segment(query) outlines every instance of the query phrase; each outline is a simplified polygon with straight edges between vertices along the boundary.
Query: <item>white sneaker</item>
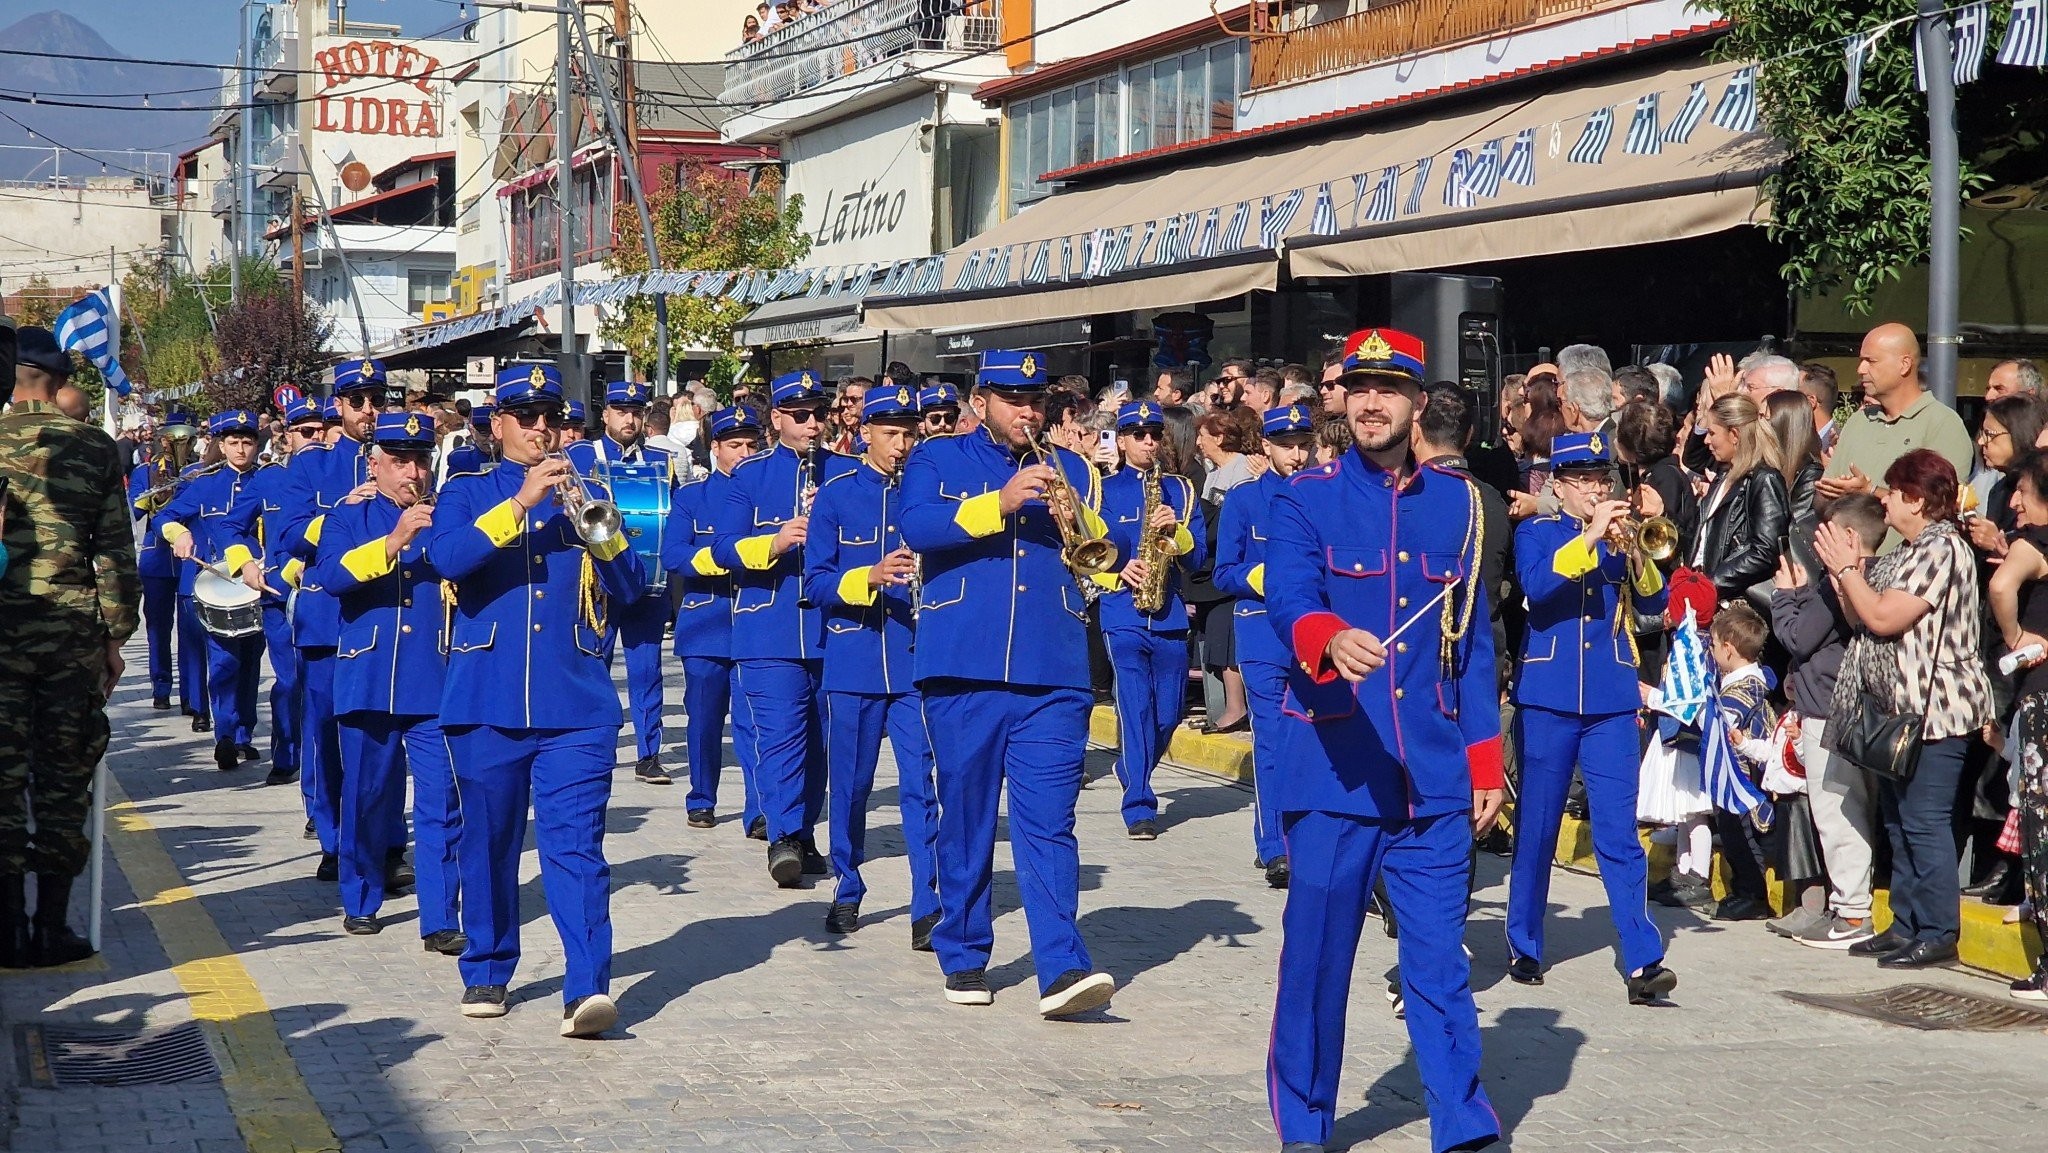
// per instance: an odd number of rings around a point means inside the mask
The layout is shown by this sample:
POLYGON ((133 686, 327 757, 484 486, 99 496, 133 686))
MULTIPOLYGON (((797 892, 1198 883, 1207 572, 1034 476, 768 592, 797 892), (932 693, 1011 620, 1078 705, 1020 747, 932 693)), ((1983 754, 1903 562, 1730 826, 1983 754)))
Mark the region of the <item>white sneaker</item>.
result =
POLYGON ((617 1020, 617 1008, 608 996, 600 993, 580 998, 566 1006, 560 1031, 562 1036, 576 1038, 592 1038, 600 1035, 614 1026, 617 1020))
POLYGON ((1107 1006, 1110 1002, 1116 988, 1114 980, 1110 975, 1100 972, 1088 973, 1077 969, 1062 974, 1039 1000, 1039 1012, 1043 1018, 1056 1018, 1070 1016, 1107 1006))
POLYGON ((1873 937, 1874 933, 1870 918, 1866 917, 1859 923, 1853 923, 1832 911, 1825 919, 1819 920, 1803 931, 1791 935, 1790 939, 1799 944, 1819 949, 1840 951, 1873 937))

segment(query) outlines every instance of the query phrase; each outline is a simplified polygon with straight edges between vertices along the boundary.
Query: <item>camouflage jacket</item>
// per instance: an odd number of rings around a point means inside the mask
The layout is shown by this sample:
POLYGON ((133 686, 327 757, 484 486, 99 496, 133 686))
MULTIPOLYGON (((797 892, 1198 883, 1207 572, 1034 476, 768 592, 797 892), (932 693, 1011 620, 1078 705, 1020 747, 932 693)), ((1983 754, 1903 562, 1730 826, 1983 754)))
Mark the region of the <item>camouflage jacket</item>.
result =
POLYGON ((63 416, 51 402, 19 402, 0 417, 0 478, 7 480, 4 533, 0 537, 10 561, 0 581, 0 656, 25 636, 71 635, 124 641, 137 629, 140 587, 130 514, 116 445, 102 430, 63 416))

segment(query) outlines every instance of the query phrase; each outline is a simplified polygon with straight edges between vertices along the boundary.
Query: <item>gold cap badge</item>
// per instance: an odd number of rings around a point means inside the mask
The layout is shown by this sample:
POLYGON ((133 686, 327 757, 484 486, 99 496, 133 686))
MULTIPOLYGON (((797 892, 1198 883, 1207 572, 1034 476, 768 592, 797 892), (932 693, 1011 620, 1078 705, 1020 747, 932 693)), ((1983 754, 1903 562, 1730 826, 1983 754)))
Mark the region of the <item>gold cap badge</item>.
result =
POLYGON ((408 415, 405 426, 405 430, 408 436, 417 437, 420 433, 421 429, 419 417, 416 413, 408 415))
POLYGON ((1022 359, 1020 365, 1020 372, 1027 378, 1037 375, 1038 367, 1034 355, 1027 353, 1022 359))
POLYGON ((1591 434, 1588 444, 1588 448, 1593 454, 1597 455, 1603 453, 1603 440, 1598 432, 1591 434))
POLYGON ((1288 413, 1288 420, 1292 423, 1297 423, 1302 421, 1303 417, 1299 406, 1290 406, 1288 413))
POLYGON ((531 370, 528 378, 530 386, 537 388, 545 386, 546 376, 543 367, 536 365, 531 370))
POLYGON ((800 383, 802 388, 806 390, 812 389, 815 385, 814 377, 808 372, 805 372, 802 376, 800 383))
POLYGON ((1390 358, 1393 351, 1390 344, 1381 336, 1379 330, 1373 329, 1357 349, 1357 355, 1362 358, 1372 360, 1385 360, 1390 358))
POLYGON ((897 395, 897 399, 900 404, 909 405, 912 401, 912 396, 907 388, 899 388, 897 395))

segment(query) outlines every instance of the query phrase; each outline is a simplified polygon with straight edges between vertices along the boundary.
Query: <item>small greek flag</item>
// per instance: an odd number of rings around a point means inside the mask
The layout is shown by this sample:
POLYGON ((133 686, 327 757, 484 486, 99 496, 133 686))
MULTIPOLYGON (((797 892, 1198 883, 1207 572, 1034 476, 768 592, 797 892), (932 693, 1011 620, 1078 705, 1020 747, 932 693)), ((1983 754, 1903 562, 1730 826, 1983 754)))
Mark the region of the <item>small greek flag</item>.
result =
POLYGON ((1114 275, 1120 272, 1127 266, 1126 261, 1131 249, 1134 231, 1133 226, 1127 225, 1111 231, 1102 265, 1102 275, 1114 275))
POLYGON ((1228 224, 1225 228, 1221 240, 1222 251, 1235 252, 1244 249, 1250 220, 1251 206, 1248 200, 1238 203, 1228 224))
POLYGON ((822 268, 812 270, 812 280, 805 294, 806 298, 818 298, 825 295, 831 282, 831 278, 827 269, 822 268))
POLYGON ((1470 207, 1473 203, 1473 194, 1469 182, 1469 174, 1475 162, 1470 150, 1458 149, 1453 154, 1443 192, 1443 203, 1445 207, 1470 207))
POLYGON ((1009 286, 1012 275, 1012 256, 1017 245, 1011 244, 1002 247, 999 254, 987 266, 984 281, 984 288, 1001 288, 1009 286))
MULTIPOLYGON (((699 281, 693 293, 701 298, 708 298, 724 295, 724 289, 732 282, 737 273, 729 271, 717 271, 706 276, 699 281)), ((548 288, 558 288, 558 285, 552 284, 548 288)))
POLYGON ((1536 128, 1524 128, 1518 132, 1502 165, 1502 176, 1506 181, 1525 186, 1533 186, 1535 180, 1534 157, 1536 128))
POLYGON ((1373 176, 1368 171, 1352 175, 1354 190, 1353 208, 1350 225, 1355 228, 1359 225, 1362 214, 1366 209, 1369 196, 1367 187, 1373 176))
POLYGON ((1613 133, 1614 121, 1613 108, 1607 107, 1599 110, 1588 117, 1582 130, 1581 138, 1568 154, 1567 158, 1571 163, 1588 164, 1602 164, 1613 133))
POLYGON ((1707 702, 1709 673, 1705 650, 1693 611, 1687 608, 1685 617, 1672 634, 1671 647, 1657 692, 1652 698, 1652 707, 1687 725, 1697 725, 1707 702))
POLYGON ((54 321, 54 333, 61 348, 81 353, 98 369, 107 385, 113 388, 117 395, 125 397, 130 394, 131 384, 119 362, 117 349, 112 346, 110 319, 117 315, 110 287, 92 292, 65 308, 54 321))
POLYGON ((1402 210, 1403 214, 1411 216, 1418 214, 1422 211, 1424 194, 1433 164, 1434 156, 1424 156, 1416 162, 1414 179, 1402 210))
POLYGON ((1060 240, 1060 280, 1064 282, 1072 280, 1074 272, 1074 257, 1072 237, 1062 236, 1060 240))
POLYGON ((1482 145, 1467 175, 1467 185, 1476 198, 1490 198, 1498 195, 1502 179, 1501 139, 1495 138, 1482 145))
POLYGON ((1638 97, 1624 144, 1624 152, 1629 154, 1648 155, 1660 154, 1663 142, 1658 123, 1660 97, 1657 92, 1650 92, 1638 97))
POLYGON ((1179 215, 1176 219, 1179 225, 1179 234, 1170 254, 1171 260, 1175 263, 1184 263, 1192 258, 1201 224, 1201 215, 1197 212, 1190 212, 1179 215))
POLYGON ((1159 225, 1157 219, 1146 222, 1134 249, 1128 254, 1124 264, 1126 268, 1142 266, 1145 262, 1145 255, 1158 233, 1159 225))
POLYGON ((1715 125, 1738 135, 1754 131, 1757 125, 1758 109, 1755 84, 1756 70, 1753 64, 1742 69, 1731 79, 1713 113, 1711 119, 1715 125))
POLYGON ((862 267, 857 273, 852 283, 849 287, 849 295, 854 299, 863 299, 874 286, 874 273, 879 269, 879 265, 871 263, 862 267))
POLYGON ((1853 110, 1861 105, 1861 81, 1864 67, 1876 44, 1890 28, 1886 26, 1867 34, 1852 34, 1848 39, 1844 50, 1846 81, 1844 100, 1844 110, 1853 110))
POLYGON ((1398 201, 1398 185, 1400 166, 1394 165, 1383 168, 1378 181, 1374 187, 1365 214, 1367 219, 1376 223, 1392 223, 1397 219, 1398 201))
POLYGON ((1720 695, 1710 671, 1706 707, 1702 722, 1700 757, 1703 789, 1718 810, 1738 815, 1752 815, 1761 826, 1768 826, 1774 812, 1769 798, 1744 772, 1728 739, 1728 720, 1722 712, 1720 695))
POLYGON ((1339 227, 1334 206, 1333 192, 1329 182, 1323 182, 1320 186, 1313 208, 1309 230, 1310 234, 1318 236, 1331 236, 1337 234, 1339 227))
POLYGON ((2040 68, 2048 67, 2048 20, 2044 20, 2044 0, 2014 0, 2005 38, 1996 57, 1998 63, 2010 66, 2040 68))
POLYGON ((1684 104, 1665 130, 1664 139, 1666 143, 1685 144, 1707 111, 1708 103, 1704 81, 1692 83, 1684 104))
POLYGON ((1191 252, 1192 259, 1206 259, 1214 256, 1217 250, 1219 226, 1221 209, 1218 207, 1210 209, 1204 218, 1191 252))
POLYGON ((941 291, 943 284, 943 278, 946 260, 943 254, 933 256, 926 261, 917 278, 914 290, 919 296, 941 291))
POLYGON ((959 292, 971 290, 978 284, 981 273, 982 254, 979 249, 970 252, 961 266, 952 287, 952 291, 959 292))
POLYGON ((1177 216, 1167 218, 1165 230, 1152 262, 1156 267, 1173 263, 1175 259, 1175 251, 1181 235, 1181 218, 1177 216))
POLYGON ((1270 197, 1263 198, 1260 219, 1260 246, 1265 249, 1276 248, 1290 227, 1306 194, 1306 189, 1296 187, 1276 202, 1270 197))
POLYGON ((1049 262, 1052 240, 1040 241, 1038 248, 1027 260, 1023 278, 1024 285, 1043 285, 1049 281, 1049 262))
MULTIPOLYGON (((1972 82, 1980 75, 1983 55, 1988 43, 1988 0, 1977 0, 1954 11, 1950 29, 1951 62, 1953 83, 1958 86, 1972 82)), ((1916 85, 1920 91, 1926 91, 1925 68, 1920 56, 1920 42, 1917 35, 1914 39, 1914 56, 1916 85)))

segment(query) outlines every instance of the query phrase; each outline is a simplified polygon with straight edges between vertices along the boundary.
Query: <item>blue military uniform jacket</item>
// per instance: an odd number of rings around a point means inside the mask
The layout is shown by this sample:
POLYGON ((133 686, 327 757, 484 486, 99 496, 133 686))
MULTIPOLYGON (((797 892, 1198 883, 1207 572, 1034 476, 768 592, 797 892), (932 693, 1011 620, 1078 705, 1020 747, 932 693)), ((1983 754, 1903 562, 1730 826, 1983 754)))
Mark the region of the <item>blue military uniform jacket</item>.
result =
POLYGON ((1287 482, 1276 473, 1269 471, 1250 481, 1239 485, 1227 492, 1219 518, 1215 563, 1211 577, 1217 588, 1237 598, 1233 608, 1237 660, 1285 667, 1293 662, 1289 649, 1270 626, 1265 597, 1266 575, 1265 564, 1272 500, 1287 482))
POLYGON ((732 654, 733 659, 814 659, 820 655, 820 614, 815 606, 804 607, 802 549, 793 549, 776 558, 769 555, 769 546, 783 524, 797 516, 806 486, 821 485, 858 465, 853 458, 824 451, 815 478, 808 462, 786 446, 779 445, 744 459, 734 470, 718 520, 712 555, 716 565, 734 574, 732 654))
POLYGON ((372 712, 400 716, 426 716, 438 713, 444 685, 446 613, 440 577, 425 555, 429 532, 423 531, 393 559, 387 556, 385 539, 401 518, 399 506, 381 494, 367 501, 339 507, 327 515, 318 559, 308 574, 337 598, 341 620, 334 687, 334 713, 372 712))
MULTIPOLYGON (((154 519, 160 535, 166 525, 177 524, 194 535, 194 558, 205 565, 219 565, 226 560, 226 575, 234 576, 248 560, 261 556, 260 551, 241 545, 239 536, 230 528, 230 517, 244 491, 264 469, 253 467, 245 474, 223 464, 198 472, 154 519)), ((179 574, 180 593, 191 594, 198 570, 197 565, 185 564, 179 574)))
POLYGON ((903 543, 901 528, 902 496, 897 482, 863 462, 856 470, 836 476, 817 493, 804 554, 806 594, 822 609, 824 657, 822 687, 827 690, 881 695, 907 693, 914 688, 912 659, 914 622, 911 594, 905 586, 870 587, 868 571, 903 543))
MULTIPOLYGON (((1037 456, 1027 452, 1022 460, 984 426, 970 433, 927 440, 911 452, 902 480, 905 543, 922 555, 924 576, 915 660, 916 679, 948 678, 1084 689, 1090 686, 1086 638, 1088 601, 1060 556, 1061 535, 1046 503, 1031 501, 1009 516, 1000 514, 999 490, 1037 456)), ((1056 466, 1081 498, 1088 535, 1103 536, 1095 469, 1075 453, 1055 448, 1056 466)))
POLYGON ((675 494, 663 543, 663 567, 674 575, 677 610, 673 633, 673 649, 678 658, 701 657, 731 660, 733 577, 714 562, 711 549, 732 477, 715 469, 707 479, 683 487, 675 494))
POLYGON ((482 474, 496 465, 496 457, 473 443, 467 443, 449 450, 446 463, 445 476, 451 480, 459 476, 482 474))
MULTIPOLYGON (((1101 600, 1101 622, 1104 629, 1129 629, 1156 632, 1186 632, 1190 622, 1182 595, 1183 569, 1196 570, 1207 562, 1206 524, 1191 481, 1173 474, 1160 475, 1161 498, 1180 518, 1172 551, 1180 558, 1167 578, 1165 599, 1160 609, 1150 614, 1137 611, 1131 591, 1113 572, 1097 578, 1106 590, 1101 600)), ((1143 473, 1127 465, 1101 481, 1101 514, 1123 564, 1137 557, 1145 534, 1143 519, 1143 473)))
POLYGON ((507 460, 486 474, 452 479, 440 494, 426 554, 442 578, 456 582, 457 598, 449 639, 449 661, 439 717, 445 726, 482 724, 514 729, 577 729, 618 726, 624 717, 603 654, 612 629, 608 608, 636 600, 645 584, 642 563, 619 536, 605 559, 586 549, 558 503, 550 501, 521 516, 511 499, 524 483, 527 467, 507 460), (585 611, 594 594, 600 603, 603 628, 594 628, 585 611), (586 561, 595 582, 585 585, 586 561))
POLYGON ((367 446, 344 435, 333 446, 311 445, 292 453, 275 502, 276 510, 259 530, 257 521, 271 501, 250 502, 238 509, 233 523, 241 542, 253 553, 260 552, 267 536, 271 554, 300 575, 293 604, 294 644, 301 648, 329 648, 338 645, 340 614, 336 598, 305 572, 314 562, 326 514, 368 478, 367 446))
POLYGON ((1354 449, 1334 463, 1292 475, 1273 496, 1266 546, 1266 601, 1271 627, 1291 651, 1280 751, 1279 809, 1410 819, 1470 810, 1473 788, 1501 785, 1500 723, 1492 641, 1477 565, 1484 516, 1474 481, 1424 464, 1401 482, 1354 449), (1327 660, 1328 641, 1345 628, 1361 628, 1384 640, 1419 616, 1388 648, 1387 663, 1356 685, 1341 678, 1327 660), (1444 660, 1441 606, 1425 607, 1449 586, 1453 631, 1464 628, 1444 660))
POLYGON ((156 531, 157 512, 138 503, 143 494, 157 483, 156 466, 150 462, 143 462, 132 471, 128 485, 128 496, 135 514, 146 522, 137 537, 138 573, 144 579, 175 579, 178 575, 178 562, 156 531))
MULTIPOLYGON (((1641 706, 1636 649, 1631 631, 1623 622, 1622 593, 1628 577, 1626 559, 1601 541, 1590 555, 1579 540, 1585 524, 1560 512, 1523 521, 1515 533, 1516 570, 1528 605, 1528 619, 1516 692, 1517 704, 1587 715, 1633 712, 1641 706)), ((1655 614, 1664 611, 1668 594, 1654 565, 1648 565, 1631 592, 1635 610, 1655 614)))

